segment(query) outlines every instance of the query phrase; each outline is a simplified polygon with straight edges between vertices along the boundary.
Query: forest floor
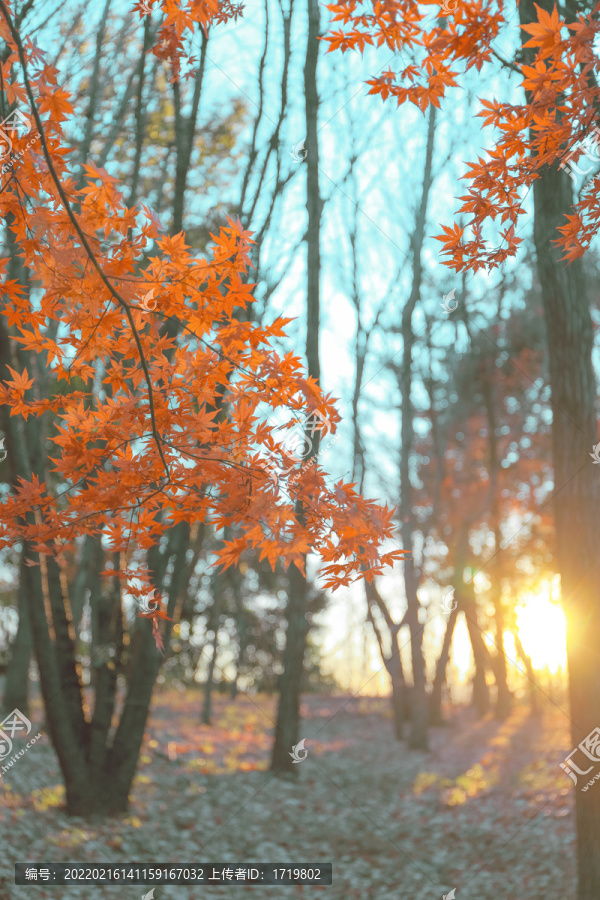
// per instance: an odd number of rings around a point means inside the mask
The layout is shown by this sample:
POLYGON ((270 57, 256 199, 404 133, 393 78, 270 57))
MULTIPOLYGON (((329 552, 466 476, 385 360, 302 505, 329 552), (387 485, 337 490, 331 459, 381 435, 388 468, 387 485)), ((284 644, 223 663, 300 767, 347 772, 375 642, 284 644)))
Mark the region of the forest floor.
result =
MULTIPOLYGON (((0 900, 47 898, 141 898, 150 888, 137 885, 68 887, 40 885, 14 886, 14 862, 75 862, 108 865, 131 861, 151 863, 333 863, 333 886, 157 886, 154 900, 195 900, 199 897, 322 897, 332 900, 439 900, 454 887, 456 900, 575 900, 574 788, 558 766, 570 749, 568 717, 553 706, 546 707, 541 718, 532 718, 525 707, 517 706, 507 721, 477 720, 470 709, 454 709, 448 726, 432 729, 429 752, 414 752, 393 738, 387 700, 310 695, 304 698, 302 732, 309 755, 297 767, 297 777, 274 778, 268 770, 275 706, 274 697, 215 697, 212 726, 199 725, 200 694, 165 691, 156 695, 135 782, 129 816, 95 825, 68 818, 63 811, 64 794, 57 760, 45 734, 0 780, 0 900)), ((34 732, 42 727, 42 709, 33 705, 34 732)))

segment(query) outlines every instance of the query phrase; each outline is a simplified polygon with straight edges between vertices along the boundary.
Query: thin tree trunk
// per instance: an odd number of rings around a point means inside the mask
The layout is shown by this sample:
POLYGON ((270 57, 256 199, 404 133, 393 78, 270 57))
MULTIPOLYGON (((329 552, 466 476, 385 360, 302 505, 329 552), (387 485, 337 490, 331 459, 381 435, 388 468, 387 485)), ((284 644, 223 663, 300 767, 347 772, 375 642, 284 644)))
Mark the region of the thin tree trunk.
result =
POLYGON ((477 606, 473 583, 461 584, 458 602, 464 611, 475 664, 475 672, 473 678, 473 689, 472 702, 479 715, 483 716, 488 712, 490 704, 489 691, 486 678, 486 661, 489 655, 486 651, 483 635, 478 623, 477 606))
POLYGON ((457 606, 452 610, 448 619, 440 655, 437 661, 435 674, 429 704, 429 720, 431 725, 439 725, 444 724, 442 709, 442 694, 444 685, 446 682, 446 672, 449 659, 452 640, 453 635, 458 616, 458 602, 457 606))
POLYGON ((203 29, 200 29, 201 35, 201 46, 200 57, 194 85, 194 90, 190 115, 186 120, 181 113, 180 83, 176 80, 173 85, 175 116, 176 172, 175 187, 173 201, 173 220, 172 233, 176 234, 183 230, 185 195, 196 128, 197 118, 205 69, 206 53, 208 39, 203 29))
POLYGON ((94 121, 97 110, 97 106, 101 96, 100 73, 100 66, 102 54, 102 49, 111 2, 111 0, 106 0, 96 36, 96 49, 92 74, 88 91, 89 100, 85 123, 84 136, 80 148, 80 174, 77 186, 79 190, 85 185, 85 173, 84 166, 88 161, 92 142, 94 121))
MULTIPOLYGON (((367 593, 367 620, 372 625, 377 641, 382 660, 390 677, 392 687, 391 702, 394 726, 394 732, 396 740, 403 740, 403 726, 405 719, 410 717, 407 707, 406 687, 398 645, 398 634, 400 629, 396 626, 390 630, 391 646, 391 654, 389 658, 385 653, 382 637, 371 608, 368 590, 367 593)), ((368 588, 374 587, 371 583, 368 588)))
POLYGON ((239 644, 234 676, 231 686, 231 698, 234 699, 237 695, 241 668, 248 640, 247 631, 247 623, 242 600, 240 594, 239 588, 234 587, 237 610, 237 627, 239 644))
POLYGON ((218 649, 218 641, 219 625, 215 622, 214 634, 211 651, 212 649, 204 690, 204 702, 202 716, 202 723, 206 725, 210 725, 211 719, 212 692, 214 681, 214 673, 218 649))
POLYGON ((144 33, 142 49, 138 66, 137 81, 137 90, 135 116, 136 123, 135 144, 135 152, 131 182, 129 204, 130 208, 136 203, 138 190, 146 119, 146 106, 144 102, 144 89, 146 69, 146 56, 151 44, 152 37, 150 16, 146 16, 144 23, 144 33))
POLYGON ((488 415, 489 445, 490 458, 489 467, 492 524, 494 532, 494 549, 493 568, 491 574, 491 597, 494 609, 495 630, 497 653, 494 663, 494 670, 497 686, 497 693, 495 714, 498 719, 505 719, 508 715, 511 707, 512 697, 508 687, 506 658, 503 645, 504 631, 504 611, 502 605, 502 591, 499 553, 501 548, 500 519, 500 501, 498 479, 499 466, 497 432, 496 393, 494 380, 496 376, 495 356, 488 355, 484 361, 484 369, 482 373, 483 393, 488 415))
POLYGON ((422 278, 422 252, 429 194, 432 182, 432 165, 436 115, 435 108, 431 107, 428 124, 427 143, 421 197, 413 235, 411 241, 413 253, 413 276, 411 293, 403 309, 401 330, 403 345, 399 381, 402 407, 401 424, 400 493, 399 508, 403 549, 410 552, 403 565, 407 610, 406 614, 411 636, 411 652, 413 676, 411 731, 409 743, 413 749, 427 749, 428 700, 426 690, 426 676, 422 645, 423 639, 423 627, 419 620, 420 603, 417 594, 419 575, 414 565, 413 544, 414 517, 413 510, 412 485, 409 471, 413 434, 412 371, 414 335, 412 321, 414 309, 420 297, 422 278))
POLYGON ((529 684, 530 702, 532 714, 537 716, 540 712, 540 706, 538 700, 538 695, 534 672, 530 657, 526 653, 516 630, 514 630, 513 635, 518 656, 524 664, 529 684))
POLYGON ((403 722, 410 719, 410 701, 402 664, 399 645, 399 635, 402 628, 407 622, 406 615, 399 624, 393 620, 383 598, 380 594, 374 581, 369 583, 365 582, 365 589, 367 601, 367 619, 373 627, 382 660, 390 676, 392 687, 392 708, 394 719, 394 728, 396 739, 401 740, 403 736, 403 722), (372 610, 374 606, 378 608, 387 626, 390 644, 390 656, 386 655, 381 634, 372 610))
MULTIPOLYGON (((306 203, 308 216, 307 239, 307 311, 306 350, 308 374, 318 382, 320 378, 319 344, 320 294, 320 256, 321 202, 319 185, 318 144, 318 111, 317 70, 319 50, 319 0, 308 0, 308 29, 304 76, 306 124, 306 203)), ((281 678, 275 737, 270 768, 277 772, 287 771, 297 774, 298 766, 294 764, 289 754, 299 739, 300 719, 300 701, 308 627, 306 618, 308 591, 307 579, 295 565, 291 564, 288 570, 288 591, 286 643, 283 662, 284 670, 281 678)), ((318 454, 320 432, 315 430, 311 458, 318 454)), ((302 517, 304 512, 300 504, 296 504, 296 516, 302 517)))
POLYGON ((271 765, 272 770, 278 772, 285 771, 296 772, 297 768, 293 763, 289 753, 300 738, 300 701, 308 627, 305 615, 307 606, 307 587, 305 578, 295 565, 290 565, 288 572, 288 591, 286 644, 284 654, 284 670, 281 677, 275 736, 271 765))
MULTIPOLYGON (((496 718, 502 720, 507 717, 512 706, 512 694, 508 686, 508 677, 505 651, 504 646, 505 617, 502 603, 501 588, 499 581, 494 580, 492 586, 492 594, 491 598, 494 606, 495 640, 497 651, 494 661, 495 665, 494 671, 497 685, 497 693, 495 713, 496 718)), ((499 529, 495 531, 496 541, 496 547, 500 548, 500 538, 499 529)))

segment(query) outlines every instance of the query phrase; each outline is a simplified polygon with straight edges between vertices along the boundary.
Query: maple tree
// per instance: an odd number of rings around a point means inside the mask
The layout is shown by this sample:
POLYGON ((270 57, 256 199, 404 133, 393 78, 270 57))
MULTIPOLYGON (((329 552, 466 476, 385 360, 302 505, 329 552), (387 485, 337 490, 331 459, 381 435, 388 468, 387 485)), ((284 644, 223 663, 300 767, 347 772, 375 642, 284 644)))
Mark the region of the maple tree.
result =
MULTIPOLYGON (((446 265, 457 271, 492 269, 517 252, 521 239, 516 235, 526 195, 532 190, 537 274, 541 289, 547 337, 551 392, 557 560, 568 624, 569 684, 573 746, 596 728, 600 709, 600 668, 596 650, 600 637, 600 559, 597 543, 600 532, 600 484, 587 458, 597 441, 596 382, 592 361, 593 335, 588 286, 581 258, 598 232, 600 205, 597 176, 592 176, 575 192, 562 158, 568 153, 575 164, 584 152, 583 141, 597 124, 599 96, 597 38, 600 29, 599 4, 557 4, 520 0, 517 8, 523 38, 514 59, 507 59, 492 45, 507 26, 511 14, 503 3, 455 1, 440 10, 434 0, 417 5, 410 0, 385 0, 375 3, 346 0, 329 5, 335 28, 326 38, 330 50, 361 50, 372 44, 410 56, 410 64, 396 70, 389 68, 368 81, 372 93, 426 110, 431 104, 437 107, 466 70, 500 66, 515 74, 525 100, 519 103, 479 97, 481 118, 495 129, 495 141, 486 158, 469 163, 468 188, 459 211, 468 219, 465 224, 444 225, 439 237, 446 265), (501 246, 488 246, 483 234, 485 225, 501 228, 501 246)), ((600 796, 575 790, 578 837, 579 900, 593 900, 600 894, 600 796)))
MULTIPOLYGON (((126 206, 115 179, 89 162, 80 188, 73 176, 61 126, 72 110, 68 95, 42 52, 21 34, 10 4, 0 0, 0 33, 6 45, 1 71, 4 109, 27 106, 40 139, 3 178, 0 207, 11 253, 0 261, 4 301, 0 341, 0 394, 13 489, 2 500, 0 546, 23 545, 24 581, 50 734, 65 778, 68 810, 81 814, 125 808, 150 700, 175 608, 175 591, 166 589, 165 574, 172 551, 162 536, 208 526, 221 538, 217 554, 220 566, 233 566, 248 549, 274 565, 279 559, 301 571, 309 551, 321 557, 323 584, 335 588, 357 577, 372 578, 403 553, 385 544, 393 535, 392 511, 360 496, 351 483, 329 484, 316 459, 288 483, 272 479, 273 458, 286 471, 294 461, 269 416, 278 409, 290 410, 293 420, 316 413, 334 425, 339 420, 333 402, 305 372, 297 355, 275 353, 270 342, 285 335, 286 318, 258 326, 241 315, 252 302, 252 284, 245 281, 253 238, 237 221, 230 220, 213 235, 212 259, 193 257, 182 233, 165 235, 148 205, 126 206), (100 660, 93 717, 84 698, 67 589, 78 547, 85 538, 94 542, 93 558, 109 592, 98 600, 99 629, 112 651, 100 660), (128 689, 117 731, 110 738, 119 661, 127 649, 130 656, 128 689), (142 611, 132 636, 125 632, 122 603, 125 590, 138 601, 153 589, 158 599, 142 611), (47 374, 53 377, 57 389, 47 393, 47 374), (14 276, 19 266, 27 270, 27 279, 14 276)), ((227 2, 193 2, 190 8, 169 0, 159 7, 164 18, 152 52, 168 64, 175 82, 193 30, 235 17, 241 11, 227 2)), ((27 143, 27 135, 13 138, 15 154, 27 143)))

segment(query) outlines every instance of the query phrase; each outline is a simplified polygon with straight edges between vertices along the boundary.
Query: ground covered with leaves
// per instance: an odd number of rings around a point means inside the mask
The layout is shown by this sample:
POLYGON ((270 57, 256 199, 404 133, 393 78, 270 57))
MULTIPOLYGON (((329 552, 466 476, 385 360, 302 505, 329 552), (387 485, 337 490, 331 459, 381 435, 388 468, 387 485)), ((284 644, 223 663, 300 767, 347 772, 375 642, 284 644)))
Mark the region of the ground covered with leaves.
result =
MULTIPOLYGON (((456 900, 575 900, 575 840, 573 788, 558 766, 570 748, 567 717, 549 705, 538 720, 518 706, 507 721, 477 720, 470 710, 453 711, 448 727, 432 729, 430 751, 417 753, 393 739, 387 701, 378 699, 310 696, 303 701, 303 732, 308 755, 297 767, 297 777, 273 777, 268 768, 276 701, 268 697, 215 698, 212 726, 201 726, 199 694, 164 692, 156 698, 136 777, 129 816, 96 824, 67 817, 62 808, 64 794, 57 761, 45 734, 0 781, 0 900, 85 897, 140 898, 151 886, 15 887, 14 862, 76 862, 106 865, 132 861, 151 863, 333 863, 333 886, 157 886, 154 900, 185 900, 202 896, 325 896, 332 899, 439 900, 454 887, 456 900)), ((44 726, 41 708, 33 706, 34 731, 44 726)))

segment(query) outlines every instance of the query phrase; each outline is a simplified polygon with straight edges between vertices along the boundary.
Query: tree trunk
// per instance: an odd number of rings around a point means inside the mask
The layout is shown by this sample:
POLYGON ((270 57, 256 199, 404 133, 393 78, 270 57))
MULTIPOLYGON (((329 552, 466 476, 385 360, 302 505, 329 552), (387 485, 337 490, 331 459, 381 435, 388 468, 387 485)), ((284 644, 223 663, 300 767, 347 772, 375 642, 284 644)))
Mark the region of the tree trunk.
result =
MULTIPOLYGON (((394 732, 396 740, 402 740, 403 736, 403 727, 406 716, 407 708, 407 704, 406 685, 404 679, 401 663, 397 651, 391 658, 388 670, 390 675, 392 687, 392 706, 394 726, 394 732)), ((397 650, 397 639, 393 651, 397 650)))
POLYGON ((489 692, 486 677, 486 660, 488 656, 484 642, 483 635, 478 623, 477 607, 473 583, 461 584, 459 602, 465 613, 466 621, 474 658, 475 670, 473 678, 473 689, 472 702, 479 715, 483 716, 488 712, 490 704, 489 692))
POLYGON ((26 601, 20 605, 19 619, 17 634, 10 650, 10 658, 6 668, 6 675, 2 702, 3 710, 10 711, 16 708, 28 716, 29 704, 29 671, 33 647, 26 601))
POLYGON ((413 255, 413 277, 410 295, 402 311, 401 331, 403 344, 399 380, 402 409, 401 418, 400 495, 399 506, 403 549, 410 552, 403 565, 405 590, 407 606, 406 617, 410 632, 413 679, 410 745, 412 749, 427 749, 428 700, 426 690, 426 676, 422 645, 423 639, 423 627, 419 620, 421 606, 417 594, 420 575, 415 567, 413 551, 413 536, 414 520, 410 463, 413 433, 412 370, 414 334, 412 320, 415 307, 420 297, 422 278, 422 252, 429 194, 432 182, 432 164, 435 127, 435 107, 430 107, 426 152, 421 197, 414 230, 411 240, 413 255))
MULTIPOLYGON (((567 647, 573 748, 597 726, 600 720, 600 593, 600 482, 597 469, 590 460, 590 454, 598 439, 595 378, 592 360, 593 334, 588 291, 581 259, 575 260, 568 266, 560 260, 562 253, 552 242, 558 238, 557 227, 564 224, 573 202, 573 192, 570 178, 555 166, 545 169, 533 184, 534 212, 534 237, 538 278, 541 286, 547 334, 551 392, 554 475, 554 508, 558 570, 561 578, 561 592, 567 620, 567 647)), ((575 788, 575 803, 578 839, 577 848, 579 883, 577 900, 596 900, 600 895, 600 792, 592 790, 585 792, 575 788)), ((533 0, 524 0, 519 6, 521 26, 538 20, 533 0)), ((550 0, 541 0, 538 6, 551 11, 550 0)), ((529 59, 530 50, 524 49, 525 60, 529 59)))
POLYGON ((10 658, 7 668, 5 685, 2 700, 3 709, 8 712, 16 708, 28 716, 29 704, 29 671, 33 647, 32 636, 26 597, 24 593, 24 584, 23 571, 25 563, 23 552, 21 556, 18 594, 19 616, 17 635, 10 649, 10 658))
POLYGON ((442 694, 444 685, 446 681, 446 671, 449 660, 452 638, 458 615, 458 605, 451 612, 449 616, 441 650, 440 655, 437 661, 435 674, 429 704, 429 720, 431 725, 440 725, 444 724, 442 709, 442 694))
MULTIPOLYGON (((495 639, 497 650, 494 669, 497 686, 497 694, 495 712, 496 718, 502 720, 507 717, 512 706, 512 694, 508 688, 506 657, 503 642, 505 626, 504 621, 504 610, 502 604, 500 583, 494 581, 492 585, 492 600, 494 605, 495 639)), ((500 536, 498 531, 496 538, 496 547, 500 547, 500 536)))
POLYGON ((488 416, 489 468, 492 525, 494 533, 494 554, 492 558, 491 583, 491 597, 494 607, 495 632, 497 652, 494 662, 494 671, 497 687, 497 693, 495 714, 498 719, 506 719, 510 710, 512 697, 508 687, 506 659, 503 642, 504 632, 504 611, 502 605, 502 594, 500 560, 499 555, 501 547, 500 518, 500 498, 498 476, 500 463, 498 452, 496 393, 496 354, 490 351, 484 359, 482 372, 483 394, 488 416))
POLYGON ((401 741, 403 737, 403 722, 410 719, 410 712, 409 699, 402 664, 398 640, 400 630, 405 620, 398 624, 393 621, 383 599, 379 593, 374 582, 369 583, 365 582, 367 602, 367 620, 373 627, 382 660, 391 679, 392 691, 391 698, 395 738, 401 741), (386 655, 380 629, 373 614, 372 605, 378 607, 387 625, 390 642, 390 656, 386 655))
POLYGON ((189 118, 185 119, 181 113, 181 107, 180 84, 178 79, 173 84, 173 89, 175 120, 176 165, 176 174, 173 201, 173 218, 172 233, 177 234, 183 229, 185 196, 195 134, 197 118, 204 76, 208 38, 204 30, 200 28, 201 42, 200 58, 195 78, 191 112, 189 118))
POLYGON ((214 681, 214 673, 218 649, 218 636, 219 628, 218 623, 215 623, 214 635, 212 643, 212 650, 204 690, 204 700, 202 716, 202 723, 206 725, 210 725, 211 719, 212 692, 214 681))
MULTIPOLYGON (((308 0, 308 29, 304 76, 306 124, 306 200, 308 223, 306 235, 307 247, 307 315, 306 350, 308 375, 320 382, 319 342, 320 294, 320 237, 322 204, 319 185, 318 132, 318 112, 317 69, 319 49, 319 0, 308 0)), ((308 588, 305 576, 292 563, 288 571, 288 594, 286 643, 283 662, 284 670, 281 681, 271 768, 275 772, 292 772, 297 775, 298 766, 294 764, 289 754, 299 738, 300 720, 300 699, 308 628, 306 619, 308 588)), ((310 457, 315 457, 318 453, 320 431, 315 431, 310 457)), ((296 515, 303 517, 303 509, 296 504, 296 515)))
POLYGON ((235 669, 235 674, 231 686, 231 700, 236 698, 238 690, 238 684, 246 647, 248 643, 247 628, 247 624, 242 602, 238 591, 236 591, 237 617, 237 627, 239 643, 235 669))
POLYGON ((303 666, 308 628, 305 615, 307 594, 306 580, 296 566, 290 565, 288 572, 289 578, 286 643, 284 654, 284 670, 280 680, 280 688, 275 737, 272 756, 271 769, 276 772, 286 771, 295 773, 298 768, 288 754, 300 739, 300 702, 303 672, 303 666))
POLYGON ((526 653, 516 630, 514 630, 513 635, 518 656, 524 664, 529 684, 531 714, 537 716, 540 712, 540 706, 538 700, 537 687, 530 658, 526 653))

